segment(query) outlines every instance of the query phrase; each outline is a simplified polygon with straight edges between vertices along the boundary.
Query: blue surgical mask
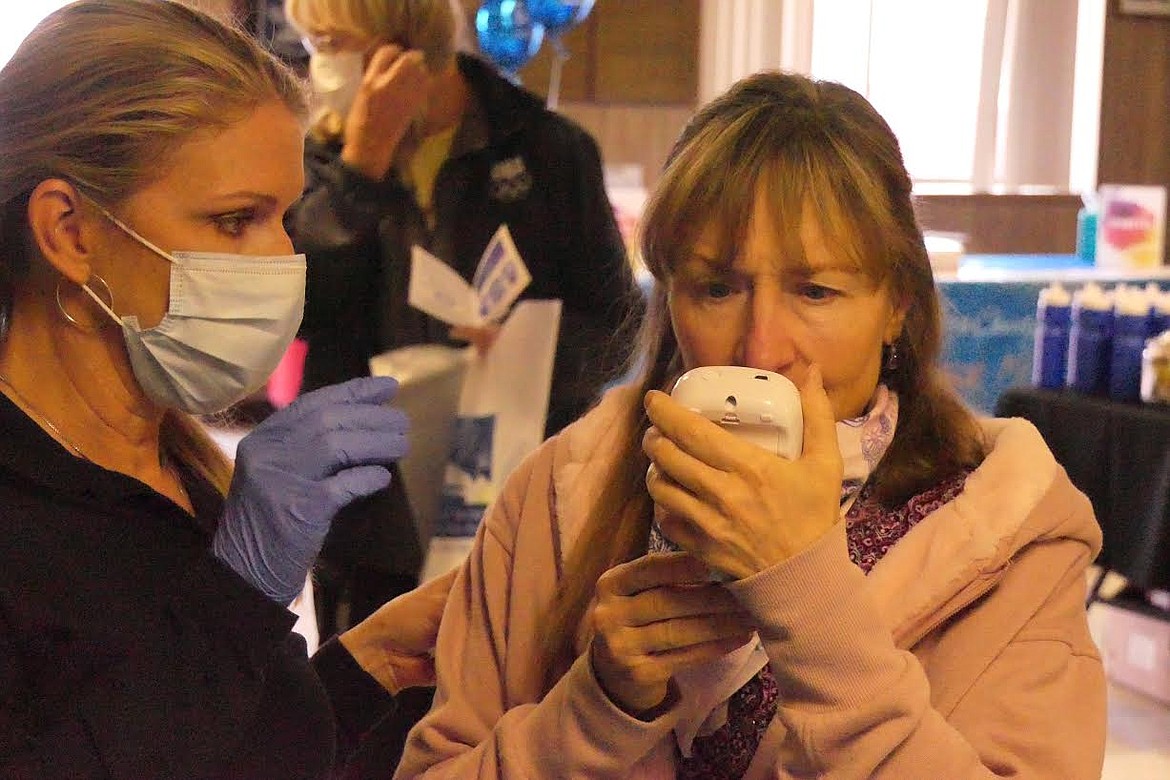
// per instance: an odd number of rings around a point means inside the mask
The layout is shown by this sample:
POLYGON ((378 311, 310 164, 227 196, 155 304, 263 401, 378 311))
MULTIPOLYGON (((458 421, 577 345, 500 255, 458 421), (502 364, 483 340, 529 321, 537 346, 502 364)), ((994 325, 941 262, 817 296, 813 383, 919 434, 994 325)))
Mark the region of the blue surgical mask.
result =
POLYGON ((165 317, 155 327, 143 329, 134 315, 120 317, 86 285, 81 286, 122 329, 134 376, 145 394, 159 405, 199 415, 224 410, 263 386, 295 336, 302 318, 305 298, 306 264, 304 254, 274 257, 200 252, 165 252, 102 208, 106 217, 134 239, 170 263, 169 302, 165 317))

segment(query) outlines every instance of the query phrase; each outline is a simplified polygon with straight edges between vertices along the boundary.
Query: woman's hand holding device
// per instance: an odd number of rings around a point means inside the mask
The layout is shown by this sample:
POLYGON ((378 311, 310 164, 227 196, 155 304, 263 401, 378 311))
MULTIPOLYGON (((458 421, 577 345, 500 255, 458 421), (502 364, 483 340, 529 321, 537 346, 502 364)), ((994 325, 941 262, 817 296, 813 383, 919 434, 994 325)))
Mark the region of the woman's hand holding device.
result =
POLYGON ((749 616, 724 586, 709 579, 707 567, 693 556, 677 551, 658 555, 648 555, 613 567, 603 574, 597 584, 596 602, 590 615, 594 633, 590 648, 590 660, 594 675, 610 700, 629 714, 647 721, 669 703, 670 681, 677 670, 722 657, 750 640, 754 630, 749 616))
POLYGON ((800 391, 782 375, 750 368, 724 366, 696 368, 679 379, 672 396, 652 390, 644 401, 652 424, 642 444, 652 463, 647 475, 648 490, 656 505, 655 518, 664 536, 732 579, 742 579, 794 556, 822 535, 837 521, 842 467, 832 409, 817 368, 811 369, 800 391))
MULTIPOLYGON (((723 573, 735 571, 729 563, 704 556, 691 540, 703 534, 702 526, 686 527, 667 518, 666 506, 659 504, 651 534, 651 554, 610 569, 600 578, 592 618, 595 631, 590 658, 597 680, 610 698, 630 714, 646 716, 669 704, 670 679, 678 670, 723 656, 750 641, 754 630, 749 616, 721 583, 733 577, 723 573), (688 542, 689 555, 658 530, 658 519, 688 542)), ((652 420, 703 441, 701 446, 751 464, 800 457, 803 439, 803 424, 799 391, 783 376, 769 372, 730 366, 693 369, 678 380, 672 393, 673 402, 659 392, 646 400, 652 420)), ((644 443, 653 463, 647 478, 654 496, 655 486, 673 482, 675 469, 712 470, 701 459, 685 453, 653 427, 644 443)), ((681 498, 684 488, 674 485, 681 498)), ((685 503, 698 505, 693 496, 685 503)))

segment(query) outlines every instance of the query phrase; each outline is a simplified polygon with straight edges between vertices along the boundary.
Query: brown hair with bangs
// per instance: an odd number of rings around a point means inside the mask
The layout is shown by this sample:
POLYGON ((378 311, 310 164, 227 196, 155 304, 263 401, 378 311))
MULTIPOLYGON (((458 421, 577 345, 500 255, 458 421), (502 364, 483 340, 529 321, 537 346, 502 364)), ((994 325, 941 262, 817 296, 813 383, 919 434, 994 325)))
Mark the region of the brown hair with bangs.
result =
POLYGON ((577 638, 599 576, 610 567, 645 554, 653 505, 643 483, 649 463, 640 446, 649 423, 640 400, 649 389, 666 389, 682 371, 681 355, 669 319, 666 290, 672 271, 689 255, 703 230, 716 229, 719 246, 730 249, 742 243, 757 197, 768 197, 787 257, 804 258, 799 227, 806 215, 816 215, 826 236, 876 284, 887 285, 892 300, 907 310, 894 366, 883 370, 881 381, 899 394, 899 422, 891 446, 871 477, 877 499, 891 507, 982 460, 985 450, 974 418, 955 394, 937 365, 941 349, 941 310, 921 232, 913 212, 910 180, 894 133, 863 96, 840 84, 814 81, 795 74, 764 72, 745 78, 698 112, 677 140, 642 222, 642 245, 645 262, 655 280, 641 336, 639 390, 626 413, 624 445, 575 545, 569 552, 560 591, 554 596, 544 642, 545 684, 550 689, 572 661, 577 638))

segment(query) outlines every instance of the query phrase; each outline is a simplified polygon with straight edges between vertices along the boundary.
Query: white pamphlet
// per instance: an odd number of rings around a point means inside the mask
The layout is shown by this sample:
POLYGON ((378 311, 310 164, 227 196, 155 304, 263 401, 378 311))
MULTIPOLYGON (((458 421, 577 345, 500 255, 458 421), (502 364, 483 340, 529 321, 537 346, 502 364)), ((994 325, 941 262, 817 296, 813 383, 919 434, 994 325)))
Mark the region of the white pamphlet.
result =
POLYGON ((412 248, 408 301, 411 306, 453 326, 479 327, 500 321, 531 280, 531 276, 512 239, 506 225, 501 225, 482 254, 472 284, 468 284, 459 273, 441 260, 417 245, 412 248))

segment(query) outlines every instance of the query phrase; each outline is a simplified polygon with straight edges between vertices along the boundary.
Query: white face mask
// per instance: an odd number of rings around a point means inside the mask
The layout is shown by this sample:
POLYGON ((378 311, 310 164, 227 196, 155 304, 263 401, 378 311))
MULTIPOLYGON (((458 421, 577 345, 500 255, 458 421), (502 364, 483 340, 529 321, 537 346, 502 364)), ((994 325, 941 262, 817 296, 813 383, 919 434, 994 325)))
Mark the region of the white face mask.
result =
POLYGON ((310 56, 309 67, 309 76, 315 97, 321 107, 335 111, 343 121, 346 118, 358 91, 364 75, 363 55, 359 52, 342 51, 338 52, 315 52, 310 56))
POLYGON ((120 317, 86 285, 81 286, 123 330, 133 372, 144 393, 158 404, 196 415, 222 411, 264 385, 294 338, 302 319, 305 298, 306 262, 303 254, 276 257, 195 252, 166 253, 103 209, 103 213, 119 228, 170 263, 169 302, 166 314, 157 326, 142 330, 135 315, 120 317))

